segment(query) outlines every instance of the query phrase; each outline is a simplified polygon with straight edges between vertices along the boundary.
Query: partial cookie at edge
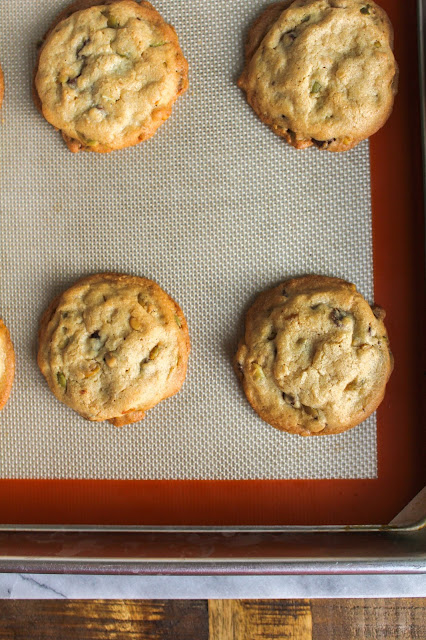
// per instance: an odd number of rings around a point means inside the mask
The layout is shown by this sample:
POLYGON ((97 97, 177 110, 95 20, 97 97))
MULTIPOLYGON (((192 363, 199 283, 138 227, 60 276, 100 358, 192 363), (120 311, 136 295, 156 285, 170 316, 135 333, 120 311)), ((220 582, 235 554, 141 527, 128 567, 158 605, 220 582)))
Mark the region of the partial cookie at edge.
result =
POLYGON ((0 317, 0 410, 4 407, 10 395, 13 384, 15 372, 15 354, 9 331, 0 317))

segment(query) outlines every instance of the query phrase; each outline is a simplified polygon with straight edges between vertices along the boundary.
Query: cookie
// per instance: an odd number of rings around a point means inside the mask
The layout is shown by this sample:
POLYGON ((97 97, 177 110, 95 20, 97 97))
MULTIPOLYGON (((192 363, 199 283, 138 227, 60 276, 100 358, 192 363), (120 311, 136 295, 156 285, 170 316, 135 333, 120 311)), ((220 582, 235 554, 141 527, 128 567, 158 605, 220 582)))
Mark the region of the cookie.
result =
POLYGON ((250 60, 256 51, 264 37, 282 13, 284 9, 288 8, 292 4, 293 0, 284 0, 268 6, 260 15, 251 26, 245 45, 245 55, 246 63, 250 60))
POLYGON ((52 302, 42 318, 39 336, 38 364, 55 396, 88 420, 99 421, 107 420, 118 427, 141 420, 145 412, 164 399, 177 393, 184 382, 190 345, 186 320, 179 306, 154 281, 141 277, 108 273, 94 275, 79 281, 52 302))
POLYGON ((255 22, 248 36, 246 47, 246 63, 238 84, 246 93, 247 100, 262 121, 269 125, 275 133, 297 148, 304 148, 314 145, 321 149, 340 151, 348 150, 380 129, 390 116, 397 90, 398 68, 393 53, 393 29, 385 11, 372 1, 367 4, 364 0, 296 0, 289 5, 285 2, 273 5, 255 22))
POLYGON ((0 317, 0 410, 4 407, 9 397, 13 383, 15 372, 15 355, 13 346, 8 329, 0 317))
POLYGON ((180 48, 176 33, 172 26, 168 25, 149 2, 143 1, 139 4, 131 0, 105 0, 101 2, 94 0, 80 0, 63 12, 47 34, 40 49, 34 77, 34 97, 36 105, 47 121, 60 130, 69 149, 74 152, 81 150, 99 152, 106 152, 134 145, 151 137, 162 123, 170 116, 173 103, 188 88, 187 63, 180 48))
POLYGON ((4 94, 4 76, 0 65, 0 108, 1 108, 3 100, 4 94))
POLYGON ((315 435, 334 434, 348 430, 367 418, 378 406, 384 397, 385 387, 394 366, 384 321, 384 310, 376 306, 370 307, 354 285, 340 279, 311 275, 287 281, 260 294, 247 313, 244 336, 239 345, 234 364, 249 402, 262 419, 278 429, 301 435, 315 435))

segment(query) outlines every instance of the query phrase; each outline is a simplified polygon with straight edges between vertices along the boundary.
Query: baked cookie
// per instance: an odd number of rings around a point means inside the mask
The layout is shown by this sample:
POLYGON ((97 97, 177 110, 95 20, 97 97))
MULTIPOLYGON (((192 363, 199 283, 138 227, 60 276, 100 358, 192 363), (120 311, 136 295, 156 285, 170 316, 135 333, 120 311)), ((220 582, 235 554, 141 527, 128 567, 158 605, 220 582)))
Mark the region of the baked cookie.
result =
POLYGON ((4 76, 0 65, 0 106, 1 108, 4 94, 4 76))
POLYGON ((170 116, 173 103, 187 88, 187 63, 180 48, 175 30, 167 24, 149 2, 143 1, 139 4, 131 0, 79 0, 63 12, 47 34, 40 49, 34 77, 34 96, 36 104, 48 122, 61 131, 68 148, 74 152, 81 150, 105 152, 134 145, 152 136, 160 125, 170 116))
POLYGON ((393 365, 386 329, 383 323, 384 311, 378 307, 370 307, 354 285, 340 279, 311 275, 287 281, 259 295, 247 314, 244 336, 239 345, 234 364, 249 402, 262 419, 278 429, 302 435, 334 434, 350 429, 368 417, 378 406, 382 400, 393 365))
POLYGON ((269 125, 275 133, 297 148, 304 148, 315 145, 319 148, 334 151, 348 150, 374 133, 384 125, 391 113, 397 88, 398 69, 393 53, 393 30, 386 13, 373 0, 367 3, 363 0, 296 0, 290 4, 283 2, 270 6, 254 24, 249 34, 246 46, 246 64, 238 84, 246 93, 247 100, 262 121, 269 125))
POLYGON ((250 28, 245 46, 245 55, 246 63, 251 59, 265 36, 269 30, 281 15, 284 9, 288 8, 294 0, 282 0, 284 1, 274 3, 270 5, 259 15, 250 28))
POLYGON ((4 407, 10 395, 15 373, 15 355, 13 346, 8 329, 6 327, 0 318, 0 410, 4 407))
POLYGON ((178 392, 185 378, 190 347, 187 324, 181 309, 155 282, 142 277, 107 273, 90 276, 79 281, 53 301, 42 318, 39 336, 38 364, 55 396, 88 420, 99 421, 108 420, 117 427, 141 420, 145 412, 164 399, 178 392))

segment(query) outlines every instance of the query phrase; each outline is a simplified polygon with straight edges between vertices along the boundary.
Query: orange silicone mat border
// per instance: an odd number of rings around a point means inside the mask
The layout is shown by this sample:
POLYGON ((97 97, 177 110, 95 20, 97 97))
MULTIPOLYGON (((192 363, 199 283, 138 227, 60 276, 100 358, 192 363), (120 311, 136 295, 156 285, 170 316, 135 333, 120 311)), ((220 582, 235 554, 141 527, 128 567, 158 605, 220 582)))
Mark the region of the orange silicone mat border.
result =
POLYGON ((4 524, 197 525, 302 525, 387 523, 425 484, 425 465, 424 384, 424 324, 425 310, 423 198, 421 164, 416 5, 415 0, 381 0, 396 30, 395 50, 400 69, 400 88, 393 114, 384 128, 371 139, 374 270, 376 301, 387 310, 387 323, 396 364, 384 401, 378 411, 378 478, 374 480, 145 481, 119 480, 0 480, 0 522, 4 524))

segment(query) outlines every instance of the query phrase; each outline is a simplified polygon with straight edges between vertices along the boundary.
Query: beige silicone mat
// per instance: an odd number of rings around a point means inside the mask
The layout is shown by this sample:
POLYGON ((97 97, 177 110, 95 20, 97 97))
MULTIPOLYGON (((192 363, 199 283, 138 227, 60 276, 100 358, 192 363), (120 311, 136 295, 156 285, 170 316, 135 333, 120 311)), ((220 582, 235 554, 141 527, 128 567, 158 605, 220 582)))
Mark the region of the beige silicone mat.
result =
POLYGON ((31 101, 30 86, 36 44, 56 14, 67 4, 66 0, 0 0, 0 60, 5 73, 6 93, 0 130, 0 312, 11 329, 17 353, 17 375, 12 397, 0 417, 0 478, 212 479, 299 478, 373 478, 377 473, 375 416, 346 434, 309 439, 278 432, 257 417, 241 393, 230 362, 241 327, 242 313, 256 292, 289 276, 313 271, 352 280, 369 300, 373 300, 369 148, 367 141, 346 154, 291 149, 256 118, 235 83, 243 61, 243 40, 248 26, 265 4, 256 0, 224 2, 156 0, 155 6, 176 29, 190 66, 190 89, 175 105, 173 115, 151 140, 134 148, 106 155, 69 153, 59 134, 38 115, 31 101), (187 315, 193 345, 187 380, 180 394, 150 411, 143 422, 119 430, 110 425, 86 422, 54 398, 37 368, 35 358, 38 317, 53 296, 82 275, 108 270, 151 276, 179 302, 187 315))

